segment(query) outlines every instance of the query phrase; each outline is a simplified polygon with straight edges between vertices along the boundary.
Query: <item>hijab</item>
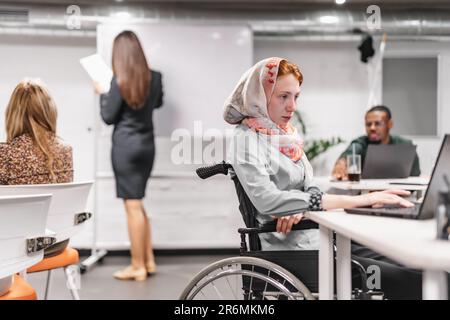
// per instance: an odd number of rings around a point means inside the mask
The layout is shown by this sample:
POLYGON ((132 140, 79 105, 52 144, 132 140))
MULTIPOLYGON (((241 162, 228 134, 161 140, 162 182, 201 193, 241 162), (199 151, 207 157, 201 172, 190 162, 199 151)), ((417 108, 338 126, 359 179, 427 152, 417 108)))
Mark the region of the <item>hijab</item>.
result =
POLYGON ((260 61, 244 73, 237 85, 225 102, 224 118, 227 123, 234 124, 243 124, 258 133, 267 136, 270 143, 282 153, 295 162, 299 161, 302 157, 304 153, 303 148, 303 141, 298 134, 296 128, 289 123, 284 127, 279 126, 272 121, 268 114, 268 108, 277 80, 279 65, 283 58, 271 57, 260 61))

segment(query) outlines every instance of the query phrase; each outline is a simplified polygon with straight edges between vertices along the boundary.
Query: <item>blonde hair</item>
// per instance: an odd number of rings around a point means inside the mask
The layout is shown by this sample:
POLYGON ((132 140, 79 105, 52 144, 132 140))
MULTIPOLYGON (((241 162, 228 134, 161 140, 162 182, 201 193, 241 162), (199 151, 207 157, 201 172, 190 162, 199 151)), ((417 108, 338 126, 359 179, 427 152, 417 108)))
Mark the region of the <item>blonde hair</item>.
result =
POLYGON ((37 79, 24 79, 14 89, 7 107, 5 116, 7 139, 9 143, 15 138, 25 134, 29 135, 34 143, 45 156, 47 159, 47 167, 53 180, 55 180, 56 176, 53 170, 54 155, 49 143, 49 139, 56 136, 56 131, 57 111, 55 103, 44 85, 37 79))

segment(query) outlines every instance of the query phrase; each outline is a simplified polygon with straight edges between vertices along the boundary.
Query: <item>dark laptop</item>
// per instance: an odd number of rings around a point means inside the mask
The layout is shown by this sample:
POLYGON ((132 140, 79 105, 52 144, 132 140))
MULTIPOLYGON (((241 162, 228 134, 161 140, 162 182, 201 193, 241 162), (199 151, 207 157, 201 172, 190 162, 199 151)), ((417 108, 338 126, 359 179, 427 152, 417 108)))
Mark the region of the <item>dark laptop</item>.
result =
POLYGON ((410 176, 411 171, 416 153, 416 145, 408 145, 402 144, 390 145, 380 144, 378 145, 369 145, 365 158, 364 165, 362 172, 362 179, 382 179, 405 178, 410 176))
POLYGON ((416 203, 415 207, 409 208, 402 208, 389 206, 381 208, 361 208, 345 209, 346 212, 355 214, 359 214, 383 216, 413 219, 429 219, 433 218, 438 204, 438 192, 441 190, 447 190, 448 187, 445 180, 444 176, 450 177, 450 135, 446 134, 442 143, 436 163, 434 167, 432 175, 422 203, 416 203))

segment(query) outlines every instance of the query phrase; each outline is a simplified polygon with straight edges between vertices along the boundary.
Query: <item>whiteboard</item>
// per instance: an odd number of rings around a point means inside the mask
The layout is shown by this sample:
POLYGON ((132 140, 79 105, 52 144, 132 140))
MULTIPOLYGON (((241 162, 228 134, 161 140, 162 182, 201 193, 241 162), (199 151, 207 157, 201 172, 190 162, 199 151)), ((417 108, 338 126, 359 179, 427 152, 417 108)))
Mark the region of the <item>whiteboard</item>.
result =
MULTIPOLYGON (((195 176, 195 169, 198 165, 174 164, 170 156, 174 142, 169 138, 175 129, 186 129, 198 140, 202 140, 203 133, 210 128, 224 133, 225 129, 233 129, 222 118, 224 102, 235 86, 243 73, 253 64, 253 43, 252 32, 248 26, 237 26, 178 24, 130 24, 126 25, 104 24, 97 28, 97 50, 107 64, 111 65, 112 46, 115 36, 123 30, 131 30, 138 35, 146 55, 150 68, 161 72, 163 77, 164 101, 162 108, 155 111, 153 117, 156 139, 156 157, 152 177, 149 182, 144 203, 152 222, 153 244, 155 248, 226 248, 239 246, 236 228, 243 226, 238 209, 238 204, 233 184, 229 177, 225 177, 204 181, 195 176), (199 126, 197 121, 201 121, 202 131, 193 130, 199 126)), ((125 213, 122 201, 116 197, 110 157, 112 126, 107 127, 98 118, 97 151, 97 212, 98 222, 97 247, 108 249, 121 249, 129 247, 125 213)))
POLYGON ((163 74, 164 102, 163 108, 154 114, 155 134, 159 136, 170 136, 173 130, 180 128, 186 129, 193 133, 194 121, 203 121, 203 129, 213 128, 221 130, 229 127, 222 118, 222 111, 223 103, 238 81, 241 75, 253 64, 253 39, 251 29, 247 26, 200 25, 146 24, 103 24, 98 26, 97 33, 98 52, 110 66, 114 36, 124 30, 130 30, 136 33, 142 45, 151 69, 159 70, 163 74))

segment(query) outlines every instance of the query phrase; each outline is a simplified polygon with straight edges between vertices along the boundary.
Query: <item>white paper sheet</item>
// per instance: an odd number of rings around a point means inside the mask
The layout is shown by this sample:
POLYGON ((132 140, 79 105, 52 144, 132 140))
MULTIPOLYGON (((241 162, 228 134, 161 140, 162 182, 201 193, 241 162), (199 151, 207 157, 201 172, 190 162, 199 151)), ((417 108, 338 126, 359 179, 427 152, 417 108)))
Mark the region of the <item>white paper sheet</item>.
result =
POLYGON ((81 64, 92 79, 94 81, 98 82, 107 93, 110 88, 110 83, 113 76, 113 72, 112 71, 99 54, 94 54, 83 58, 79 60, 81 64))

